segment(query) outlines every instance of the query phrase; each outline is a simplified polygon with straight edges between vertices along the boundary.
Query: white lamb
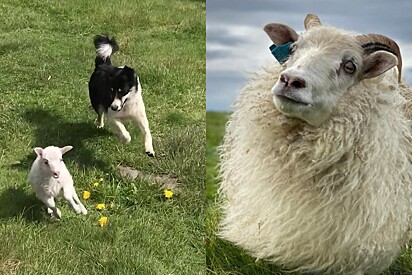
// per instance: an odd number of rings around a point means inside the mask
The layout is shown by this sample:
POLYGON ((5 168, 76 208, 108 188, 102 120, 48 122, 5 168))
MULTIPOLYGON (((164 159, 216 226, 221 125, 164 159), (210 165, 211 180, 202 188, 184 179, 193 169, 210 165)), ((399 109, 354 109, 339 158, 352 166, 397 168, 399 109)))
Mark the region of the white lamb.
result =
POLYGON ((235 103, 235 110, 227 125, 224 143, 221 148, 221 194, 223 217, 221 223, 220 236, 242 247, 258 258, 265 258, 284 267, 317 274, 379 274, 390 266, 409 239, 412 213, 412 140, 410 115, 411 89, 400 81, 401 55, 395 42, 381 35, 357 35, 331 27, 321 26, 317 16, 308 15, 305 21, 306 32, 300 35, 288 26, 281 24, 269 24, 264 29, 278 46, 292 41, 291 55, 284 65, 272 65, 253 76, 235 103))
POLYGON ((33 163, 28 178, 28 180, 32 185, 36 195, 47 207, 48 214, 52 214, 59 219, 61 218, 61 211, 55 206, 55 199, 63 188, 63 195, 75 212, 78 213, 87 214, 87 210, 80 201, 77 195, 73 184, 73 180, 62 159, 62 155, 72 149, 72 146, 66 146, 62 148, 50 146, 43 149, 39 147, 34 148, 37 157, 33 163))

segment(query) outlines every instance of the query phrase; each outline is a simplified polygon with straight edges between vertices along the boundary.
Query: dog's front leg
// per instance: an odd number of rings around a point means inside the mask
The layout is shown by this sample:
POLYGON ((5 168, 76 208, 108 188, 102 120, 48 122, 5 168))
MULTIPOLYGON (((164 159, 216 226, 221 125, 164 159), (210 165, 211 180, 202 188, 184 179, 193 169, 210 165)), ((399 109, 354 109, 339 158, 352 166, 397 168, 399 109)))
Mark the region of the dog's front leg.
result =
POLYGON ((101 106, 100 106, 96 109, 97 117, 95 121, 95 125, 98 127, 96 128, 103 128, 104 126, 104 112, 105 112, 103 107, 101 106))
POLYGON ((148 119, 147 119, 144 107, 137 112, 136 116, 132 117, 138 126, 142 133, 145 147, 145 151, 148 156, 154 157, 155 155, 154 149, 153 149, 151 132, 150 131, 148 119))
POLYGON ((123 124, 119 121, 115 119, 110 119, 109 118, 108 123, 111 128, 120 138, 124 143, 128 143, 131 141, 131 137, 129 132, 128 132, 123 124))

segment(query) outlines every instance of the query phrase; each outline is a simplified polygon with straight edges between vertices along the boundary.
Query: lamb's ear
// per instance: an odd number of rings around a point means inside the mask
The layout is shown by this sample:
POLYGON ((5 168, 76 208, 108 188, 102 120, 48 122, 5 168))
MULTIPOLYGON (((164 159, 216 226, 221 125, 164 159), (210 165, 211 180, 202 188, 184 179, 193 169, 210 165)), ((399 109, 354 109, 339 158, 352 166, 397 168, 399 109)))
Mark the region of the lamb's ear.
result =
POLYGON ((43 152, 43 148, 39 147, 37 147, 33 149, 35 152, 37 156, 42 157, 43 152))
POLYGON ((366 56, 363 61, 363 70, 361 75, 361 79, 372 78, 382 74, 388 70, 396 66, 398 62, 397 57, 393 54, 386 51, 378 51, 366 56))
POLYGON ((278 23, 268 23, 264 28, 264 30, 270 38, 274 44, 278 45, 282 45, 287 43, 290 42, 294 42, 298 39, 299 35, 297 34, 295 30, 286 25, 278 23))
POLYGON ((71 146, 66 146, 62 148, 60 148, 60 150, 62 154, 62 155, 69 151, 74 147, 71 146))

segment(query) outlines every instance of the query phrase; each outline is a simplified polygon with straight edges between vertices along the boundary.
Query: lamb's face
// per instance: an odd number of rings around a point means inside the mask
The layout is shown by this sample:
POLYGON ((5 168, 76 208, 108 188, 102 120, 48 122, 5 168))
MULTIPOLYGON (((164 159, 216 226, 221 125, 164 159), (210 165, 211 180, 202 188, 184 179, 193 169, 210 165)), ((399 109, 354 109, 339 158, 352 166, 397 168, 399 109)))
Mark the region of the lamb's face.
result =
POLYGON ((43 149, 39 147, 34 149, 37 155, 37 161, 39 162, 39 166, 42 171, 44 175, 56 178, 56 179, 60 177, 61 172, 65 167, 62 156, 66 152, 72 149, 72 146, 68 146, 60 148, 54 146, 50 146, 43 149))
POLYGON ((291 45, 291 55, 287 64, 287 68, 281 73, 277 82, 272 89, 274 96, 274 101, 276 108, 287 116, 299 118, 314 126, 318 126, 329 118, 330 114, 340 99, 347 91, 351 87, 359 81, 359 72, 362 66, 362 48, 353 37, 344 33, 337 35, 335 29, 322 27, 314 29, 305 33, 295 42, 291 45))

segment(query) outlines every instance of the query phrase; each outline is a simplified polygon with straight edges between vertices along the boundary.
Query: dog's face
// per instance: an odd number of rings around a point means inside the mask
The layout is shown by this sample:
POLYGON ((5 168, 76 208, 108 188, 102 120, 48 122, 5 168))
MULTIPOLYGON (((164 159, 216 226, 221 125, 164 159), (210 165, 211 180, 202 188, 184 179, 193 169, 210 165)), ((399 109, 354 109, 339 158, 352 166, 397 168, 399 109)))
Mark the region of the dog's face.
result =
POLYGON ((114 111, 121 111, 123 108, 129 96, 131 91, 133 88, 137 89, 136 77, 135 72, 132 68, 125 66, 119 73, 114 76, 111 89, 112 97, 114 99, 110 107, 114 111))

